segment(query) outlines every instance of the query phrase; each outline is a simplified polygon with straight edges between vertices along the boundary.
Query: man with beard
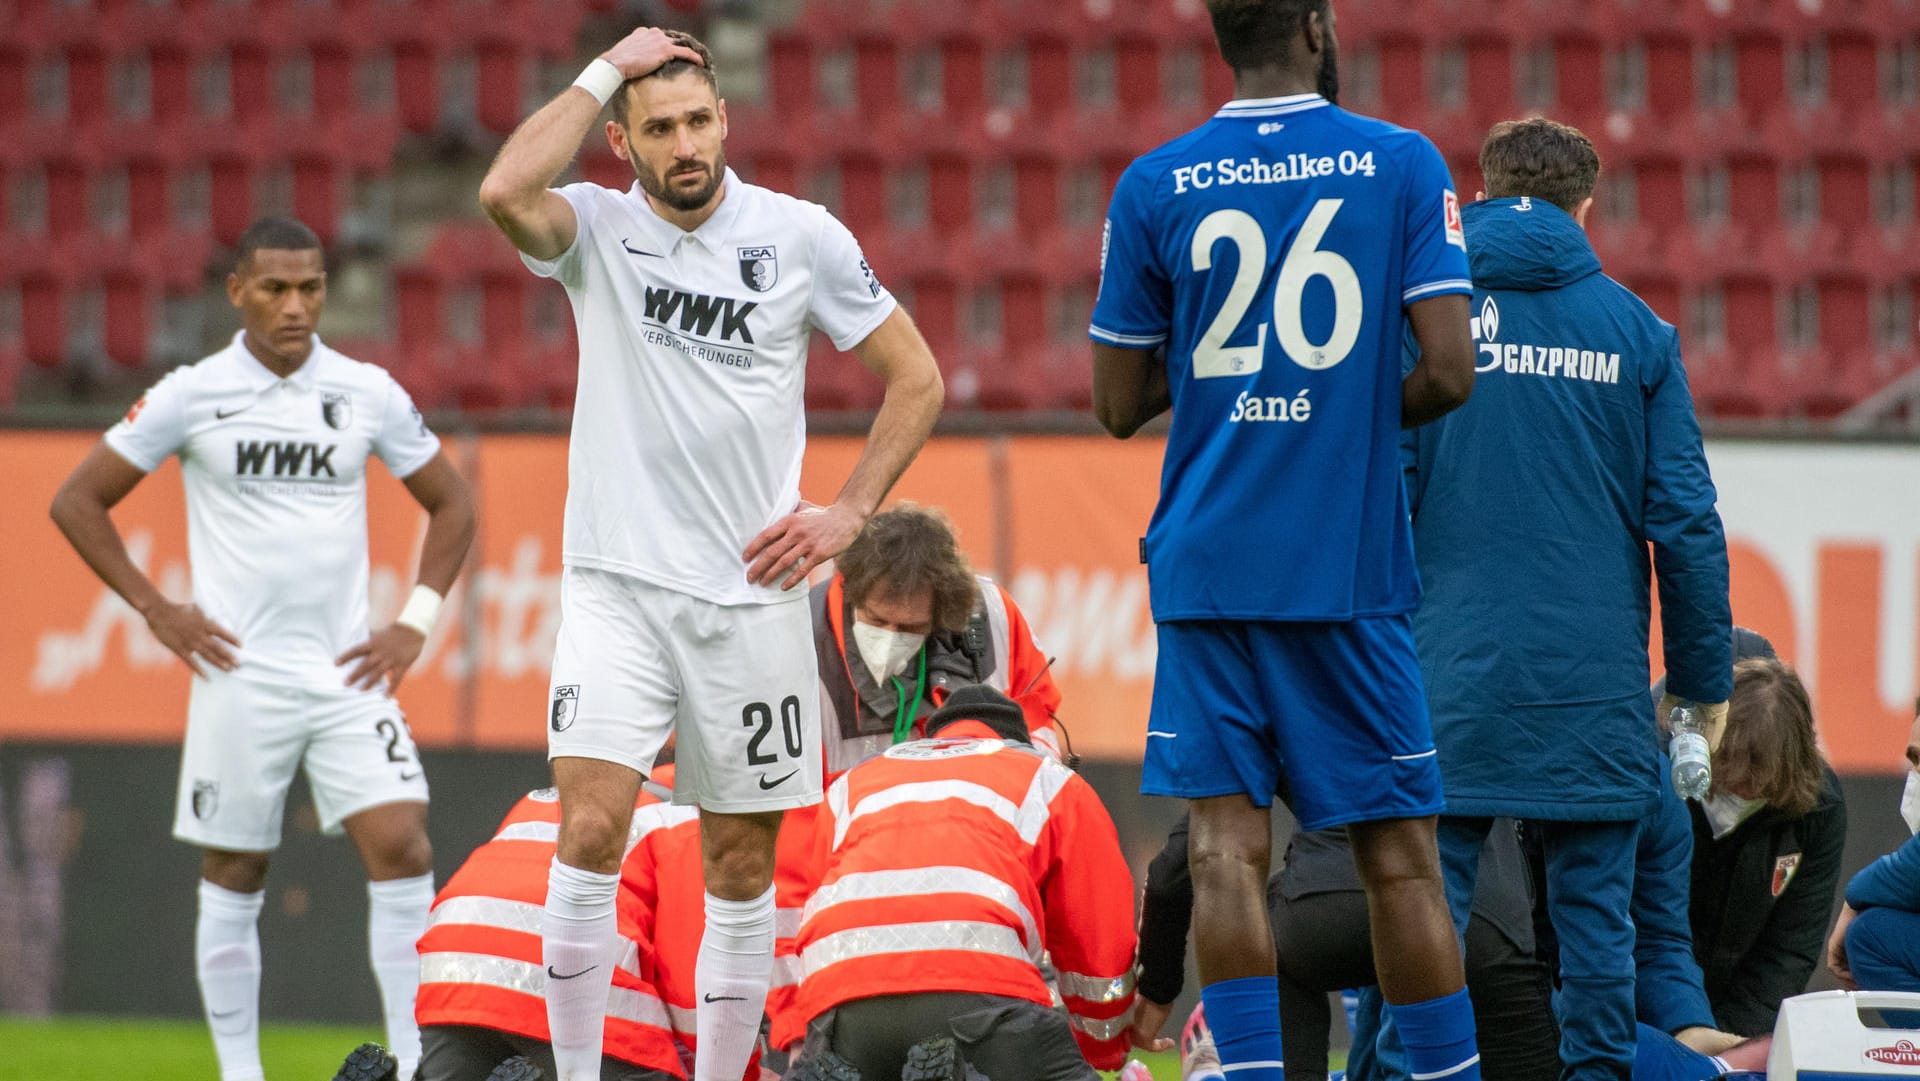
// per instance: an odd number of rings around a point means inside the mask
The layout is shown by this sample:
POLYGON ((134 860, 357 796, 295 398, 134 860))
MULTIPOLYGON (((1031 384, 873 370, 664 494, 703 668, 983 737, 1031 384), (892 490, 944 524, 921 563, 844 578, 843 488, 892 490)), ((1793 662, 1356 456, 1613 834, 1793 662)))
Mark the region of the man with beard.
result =
POLYGON ((1420 596, 1396 454, 1397 429, 1426 423, 1465 402, 1474 381, 1466 296, 1471 291, 1455 192, 1440 154, 1419 134, 1337 109, 1334 21, 1329 0, 1210 0, 1215 36, 1234 75, 1236 96, 1205 125, 1137 159, 1118 181, 1107 220, 1100 292, 1092 318, 1095 415, 1119 438, 1172 407, 1161 497, 1143 543, 1159 646, 1142 791, 1192 800, 1191 864, 1201 993, 1225 1069, 1240 1081, 1282 1077, 1275 967, 1264 901, 1270 850, 1269 804, 1284 773, 1303 830, 1346 826, 1367 900, 1378 980, 1398 1019, 1414 1077, 1478 1081, 1474 1028, 1435 845, 1441 787, 1410 622, 1420 596), (1409 323, 1423 362, 1402 382, 1399 360, 1409 323))
POLYGON ((724 165, 727 118, 707 48, 688 35, 641 27, 609 50, 510 137, 481 186, 479 200, 535 273, 561 281, 574 307, 581 351, 564 532, 562 602, 548 717, 550 754, 563 814, 542 925, 550 1026, 560 1081, 597 1077, 610 971, 617 956, 614 903, 620 860, 641 775, 672 729, 679 734, 678 802, 700 806, 707 920, 696 967, 699 1081, 737 1081, 752 1049, 771 975, 774 935, 773 863, 782 811, 819 802, 822 779, 817 677, 805 588, 807 573, 851 542, 928 436, 943 396, 937 365, 913 323, 871 273, 853 236, 823 208, 744 183, 724 165), (802 501, 798 488, 804 439, 803 378, 811 328, 817 327, 884 379, 887 390, 860 461, 829 506, 802 501), (605 137, 638 178, 626 193, 584 182, 550 190, 609 101, 614 106, 605 137))

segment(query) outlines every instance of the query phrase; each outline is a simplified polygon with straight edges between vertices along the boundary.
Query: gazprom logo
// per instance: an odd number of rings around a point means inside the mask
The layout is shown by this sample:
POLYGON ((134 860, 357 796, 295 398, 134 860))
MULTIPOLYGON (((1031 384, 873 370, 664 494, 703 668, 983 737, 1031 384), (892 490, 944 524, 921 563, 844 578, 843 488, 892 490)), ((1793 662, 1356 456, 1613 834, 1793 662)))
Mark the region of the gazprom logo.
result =
POLYGON ((1489 295, 1484 300, 1479 314, 1470 320, 1471 335, 1478 344, 1476 351, 1486 359, 1476 365, 1476 372, 1482 373, 1498 369, 1502 364, 1501 348, 1493 342, 1499 330, 1500 314, 1493 297, 1489 295))

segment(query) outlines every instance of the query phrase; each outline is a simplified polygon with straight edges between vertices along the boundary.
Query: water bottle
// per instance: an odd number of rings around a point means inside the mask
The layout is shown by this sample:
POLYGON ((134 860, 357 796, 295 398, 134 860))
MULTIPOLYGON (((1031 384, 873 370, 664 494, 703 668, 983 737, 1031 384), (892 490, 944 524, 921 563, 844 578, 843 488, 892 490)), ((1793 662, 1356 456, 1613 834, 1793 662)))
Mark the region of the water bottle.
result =
POLYGON ((1696 707, 1691 703, 1682 703, 1671 710, 1669 721, 1671 736, 1669 752, 1672 763, 1672 781, 1674 789, 1684 799, 1700 800, 1705 798, 1711 785, 1711 769, 1708 742, 1696 707))

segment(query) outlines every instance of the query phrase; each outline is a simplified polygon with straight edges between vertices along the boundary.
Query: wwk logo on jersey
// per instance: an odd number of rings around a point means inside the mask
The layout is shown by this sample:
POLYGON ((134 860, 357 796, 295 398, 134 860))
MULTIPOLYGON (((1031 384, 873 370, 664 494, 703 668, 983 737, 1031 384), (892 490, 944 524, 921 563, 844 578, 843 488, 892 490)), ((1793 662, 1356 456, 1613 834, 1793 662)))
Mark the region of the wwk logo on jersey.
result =
POLYGON ((776 249, 772 246, 737 249, 740 276, 743 283, 757 292, 769 292, 778 281, 778 271, 776 249))
POLYGON ((247 440, 236 442, 236 474, 243 476, 263 476, 271 464, 271 475, 277 477, 298 477, 304 475, 312 478, 337 476, 330 459, 338 445, 329 444, 324 447, 312 442, 272 441, 247 440))
MULTIPOLYGON (((646 288, 644 318, 665 328, 678 315, 678 328, 681 332, 704 336, 712 333, 717 323, 720 337, 727 341, 739 340, 748 345, 755 344, 745 318, 758 307, 758 302, 739 302, 729 297, 714 297, 663 288, 646 288)), ((747 273, 743 264, 742 273, 747 273)))

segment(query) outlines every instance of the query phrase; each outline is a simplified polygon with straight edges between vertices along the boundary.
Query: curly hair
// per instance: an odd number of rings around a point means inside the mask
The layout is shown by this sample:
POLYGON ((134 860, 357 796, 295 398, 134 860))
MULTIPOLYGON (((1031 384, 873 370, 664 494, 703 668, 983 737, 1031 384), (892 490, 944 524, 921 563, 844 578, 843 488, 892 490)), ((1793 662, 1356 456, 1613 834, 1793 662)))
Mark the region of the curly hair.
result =
POLYGON ((1713 791, 1731 791, 1792 815, 1805 814, 1816 806, 1824 778, 1824 760, 1817 744, 1810 701, 1803 683, 1793 668, 1773 658, 1753 658, 1736 663, 1725 734, 1713 757, 1713 791))
POLYGON ((979 583, 948 518, 940 510, 904 501, 872 517, 850 546, 835 560, 848 601, 862 607, 870 596, 891 597, 931 593, 933 627, 936 632, 960 632, 966 628, 979 597, 979 583))

